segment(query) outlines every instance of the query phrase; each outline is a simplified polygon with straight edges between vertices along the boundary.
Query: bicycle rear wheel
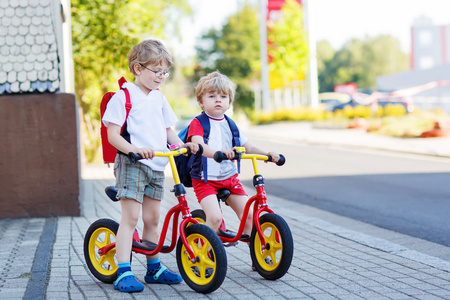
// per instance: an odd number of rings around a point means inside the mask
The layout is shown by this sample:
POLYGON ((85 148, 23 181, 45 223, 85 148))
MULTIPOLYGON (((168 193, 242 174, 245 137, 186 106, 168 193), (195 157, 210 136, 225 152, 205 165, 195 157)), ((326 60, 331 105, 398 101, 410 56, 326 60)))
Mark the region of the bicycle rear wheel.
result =
POLYGON ((113 220, 109 219, 99 219, 90 225, 86 233, 84 241, 84 255, 87 266, 93 275, 99 280, 105 283, 112 283, 117 277, 118 264, 116 257, 116 248, 114 248, 104 255, 100 256, 98 252, 99 249, 116 241, 116 237, 119 224, 113 220))
POLYGON ((205 212, 201 209, 197 209, 191 212, 193 218, 200 222, 198 223, 205 224, 206 222, 206 216, 205 212))

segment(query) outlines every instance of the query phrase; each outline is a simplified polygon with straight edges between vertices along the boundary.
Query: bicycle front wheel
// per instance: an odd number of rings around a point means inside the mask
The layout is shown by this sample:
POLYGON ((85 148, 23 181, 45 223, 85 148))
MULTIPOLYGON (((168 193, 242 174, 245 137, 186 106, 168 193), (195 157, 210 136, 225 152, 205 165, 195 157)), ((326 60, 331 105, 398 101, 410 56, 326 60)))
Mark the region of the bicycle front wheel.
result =
POLYGON ((180 273, 187 285, 195 291, 206 294, 214 291, 220 287, 225 278, 227 270, 227 259, 225 250, 221 241, 215 232, 210 228, 201 224, 194 224, 189 226, 185 229, 185 233, 188 244, 193 249, 196 261, 192 262, 180 236, 178 241, 176 254, 177 262, 180 273))
POLYGON ((289 227, 283 218, 273 213, 268 213, 263 215, 259 218, 261 229, 263 233, 265 243, 263 246, 255 225, 253 228, 250 239, 250 252, 252 261, 258 273, 263 277, 270 280, 275 280, 281 278, 288 270, 291 264, 293 256, 293 241, 291 232, 289 227))

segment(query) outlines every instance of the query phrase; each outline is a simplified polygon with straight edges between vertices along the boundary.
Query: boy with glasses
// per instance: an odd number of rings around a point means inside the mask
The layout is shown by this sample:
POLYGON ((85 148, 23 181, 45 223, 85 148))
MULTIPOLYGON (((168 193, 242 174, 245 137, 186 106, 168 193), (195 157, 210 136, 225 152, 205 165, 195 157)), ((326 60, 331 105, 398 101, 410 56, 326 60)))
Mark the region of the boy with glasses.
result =
MULTIPOLYGON (((160 212, 160 203, 163 198, 164 172, 168 159, 164 157, 154 157, 154 151, 167 151, 167 144, 183 143, 171 127, 178 121, 166 98, 158 88, 170 74, 168 70, 173 64, 169 53, 161 42, 149 39, 133 47, 128 56, 129 69, 135 76, 135 83, 125 83, 123 87, 129 91, 132 106, 127 119, 125 105, 125 94, 123 90, 116 93, 109 101, 102 121, 108 129, 108 140, 118 151, 114 166, 114 173, 116 180, 117 197, 120 201, 122 210, 121 219, 116 239, 116 252, 118 264, 118 277, 114 284, 114 288, 123 292, 137 292, 144 290, 144 285, 136 279, 131 270, 130 259, 133 233, 139 218, 139 213, 142 205, 142 218, 144 225, 142 239, 156 244, 159 240, 159 231, 158 227, 160 212), (130 152, 139 153, 144 159, 135 164, 131 164, 126 155, 130 152), (126 124, 121 134, 121 128, 126 119, 126 124)), ((175 284, 182 281, 181 276, 171 272, 159 262, 159 255, 147 256, 147 273, 144 280, 148 283, 156 283, 175 284)), ((186 143, 194 154, 198 149, 198 144, 186 143)))

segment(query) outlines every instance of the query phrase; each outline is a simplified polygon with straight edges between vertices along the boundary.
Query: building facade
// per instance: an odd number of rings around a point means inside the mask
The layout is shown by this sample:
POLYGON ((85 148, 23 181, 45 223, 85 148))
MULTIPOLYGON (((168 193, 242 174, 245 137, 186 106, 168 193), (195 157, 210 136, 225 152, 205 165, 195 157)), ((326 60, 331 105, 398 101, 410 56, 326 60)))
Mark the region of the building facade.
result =
POLYGON ((0 126, 2 130, 0 137, 0 179, 2 187, 0 218, 27 217, 46 217, 80 214, 80 164, 79 135, 76 97, 73 93, 73 71, 70 26, 70 0, 21 0, 13 1, 1 0, 0 5, 0 126))

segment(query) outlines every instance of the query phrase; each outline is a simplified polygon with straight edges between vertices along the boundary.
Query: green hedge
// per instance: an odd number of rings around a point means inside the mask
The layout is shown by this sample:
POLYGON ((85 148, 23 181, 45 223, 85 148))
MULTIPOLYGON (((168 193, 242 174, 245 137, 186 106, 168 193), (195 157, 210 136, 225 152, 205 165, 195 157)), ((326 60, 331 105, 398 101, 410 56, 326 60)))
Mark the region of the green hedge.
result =
POLYGON ((322 109, 313 109, 309 107, 302 107, 290 109, 284 109, 269 113, 255 112, 251 113, 249 117, 253 124, 264 124, 282 121, 317 121, 335 119, 351 119, 355 117, 368 119, 372 117, 398 117, 407 114, 405 107, 399 104, 389 104, 384 107, 378 106, 377 110, 373 111, 371 106, 357 106, 353 107, 347 106, 342 110, 338 110, 335 112, 329 112, 322 109))

